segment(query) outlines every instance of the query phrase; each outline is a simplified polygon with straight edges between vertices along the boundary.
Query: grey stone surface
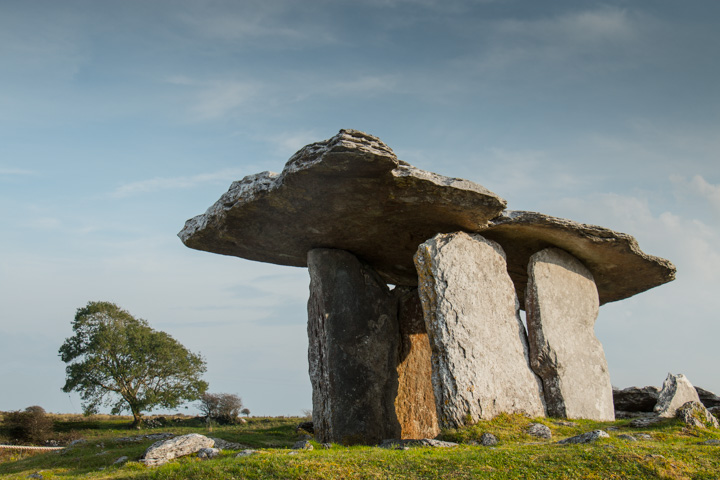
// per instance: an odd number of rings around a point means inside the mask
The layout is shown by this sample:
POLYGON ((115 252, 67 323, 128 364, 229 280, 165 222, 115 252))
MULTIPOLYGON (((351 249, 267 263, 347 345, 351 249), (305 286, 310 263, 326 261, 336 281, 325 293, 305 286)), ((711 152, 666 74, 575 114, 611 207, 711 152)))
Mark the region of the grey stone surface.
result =
POLYGON ((215 445, 213 440, 202 435, 193 433, 180 436, 167 440, 161 440, 151 445, 145 452, 142 462, 149 466, 157 466, 179 457, 196 453, 204 448, 211 448, 215 445))
POLYGON ((307 251, 316 248, 334 248, 352 252, 373 267, 388 284, 416 285, 417 278, 413 263, 413 256, 419 244, 437 233, 481 228, 505 208, 506 201, 481 186, 470 181, 446 177, 418 169, 398 159, 389 147, 375 137, 355 130, 342 130, 331 139, 306 146, 291 157, 280 174, 265 172, 249 176, 237 182, 205 213, 187 221, 179 236, 187 247, 264 262, 305 267, 307 251))
POLYGON ((517 299, 506 269, 504 254, 499 245, 480 236, 461 233, 439 234, 419 246, 415 259, 420 280, 419 289, 427 329, 433 353, 432 378, 440 427, 454 428, 479 419, 490 419, 502 412, 526 413, 532 417, 545 415, 541 382, 528 365, 526 332, 519 316, 517 299))
POLYGON ((659 417, 655 414, 638 418, 631 421, 629 425, 634 428, 645 428, 662 421, 664 419, 659 417))
POLYGON ((551 429, 547 426, 543 424, 537 423, 531 423, 528 428, 527 431, 528 434, 539 438, 550 439, 552 435, 551 429))
POLYGON ((416 287, 396 287, 392 292, 398 300, 398 321, 400 329, 400 346, 397 370, 398 376, 398 392, 395 401, 395 410, 401 429, 401 439, 435 438, 440 432, 432 383, 432 353, 425 325, 422 307, 416 287))
POLYGON ((299 440, 293 444, 292 449, 297 450, 313 450, 313 445, 309 442, 311 441, 307 440, 303 439, 304 440, 299 440))
POLYGON ((481 435, 480 440, 480 445, 485 446, 494 446, 498 444, 498 440, 496 436, 495 435, 491 433, 486 432, 481 435))
POLYGON ((379 447, 393 449, 397 447, 428 447, 445 448, 458 446, 457 443, 427 438, 423 438, 419 439, 387 439, 382 441, 379 445, 379 447))
POLYGON ((699 402, 689 401, 679 408, 676 413, 676 417, 683 421, 686 425, 699 428, 705 428, 710 427, 715 429, 720 428, 718 421, 707 409, 703 404, 699 402))
POLYGON ((240 452, 235 455, 236 458, 240 457, 244 457, 253 455, 259 453, 259 451, 252 449, 246 449, 240 452))
POLYGON ((220 454, 221 450, 218 448, 201 448, 197 453, 198 458, 200 458, 206 460, 218 457, 220 454))
POLYGON ((684 375, 668 373, 668 375, 659 394, 658 401, 653 410, 662 418, 671 418, 675 417, 677 409, 689 402, 696 402, 701 403, 697 392, 690 382, 684 375))
POLYGON ((249 448, 246 445, 234 442, 227 441, 223 439, 214 437, 210 437, 214 442, 214 447, 224 450, 237 450, 249 448))
POLYGON ((638 387, 633 387, 622 389, 613 389, 613 398, 614 408, 616 411, 631 412, 653 412, 659 396, 660 389, 654 386, 638 387))
POLYGON ((373 269, 348 252, 332 249, 314 249, 307 253, 310 278, 310 297, 308 303, 309 370, 313 391, 313 427, 317 441, 344 444, 378 444, 383 438, 399 438, 401 429, 394 410, 394 402, 398 390, 397 369, 399 341, 396 300, 386 285, 373 269))
POLYGON ((616 437, 630 442, 636 442, 638 441, 637 438, 632 435, 628 434, 621 434, 616 437))
POLYGON ((715 407, 720 407, 720 398, 712 392, 699 387, 695 387, 701 402, 704 406, 708 408, 715 407))
POLYGON ((675 266, 667 260, 646 254, 640 250, 637 242, 632 236, 594 225, 583 224, 570 220, 527 211, 508 211, 496 218, 486 227, 477 230, 485 237, 499 243, 506 253, 509 273, 515 285, 521 305, 525 304, 526 285, 528 280, 527 267, 530 257, 537 252, 549 247, 556 247, 566 251, 581 261, 592 272, 598 291, 600 304, 620 300, 673 280, 675 276, 675 266))
POLYGON ((615 420, 613 404, 612 387, 604 351, 593 330, 599 309, 598 294, 592 274, 581 262, 563 250, 548 247, 530 257, 526 299, 527 325, 531 368, 542 378, 546 408, 549 416, 560 418, 580 418, 604 421, 615 420))
POLYGON ((596 430, 579 435, 568 438, 556 443, 561 444, 575 444, 592 443, 596 441, 601 438, 609 438, 609 434, 602 430, 596 430))

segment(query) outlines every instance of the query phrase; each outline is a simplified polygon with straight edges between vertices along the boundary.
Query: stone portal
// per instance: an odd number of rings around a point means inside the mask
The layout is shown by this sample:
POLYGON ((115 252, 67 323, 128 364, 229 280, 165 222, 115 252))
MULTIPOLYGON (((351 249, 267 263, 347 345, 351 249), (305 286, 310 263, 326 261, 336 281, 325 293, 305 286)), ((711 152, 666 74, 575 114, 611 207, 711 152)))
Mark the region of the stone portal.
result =
POLYGON ((611 384, 606 360, 602 346, 594 333, 594 325, 598 314, 599 304, 598 294, 592 274, 582 263, 564 251, 550 247, 533 255, 528 266, 528 284, 526 296, 526 307, 531 366, 543 381, 545 399, 548 415, 560 418, 583 418, 604 421, 614 421, 614 410, 611 384))
POLYGON ((526 333, 519 316, 519 306, 514 287, 507 272, 504 252, 498 244, 479 235, 460 232, 451 234, 440 234, 420 245, 415 260, 419 277, 419 290, 432 351, 432 376, 440 427, 454 428, 479 419, 490 419, 502 412, 527 414, 533 417, 545 415, 541 382, 529 367, 526 333))

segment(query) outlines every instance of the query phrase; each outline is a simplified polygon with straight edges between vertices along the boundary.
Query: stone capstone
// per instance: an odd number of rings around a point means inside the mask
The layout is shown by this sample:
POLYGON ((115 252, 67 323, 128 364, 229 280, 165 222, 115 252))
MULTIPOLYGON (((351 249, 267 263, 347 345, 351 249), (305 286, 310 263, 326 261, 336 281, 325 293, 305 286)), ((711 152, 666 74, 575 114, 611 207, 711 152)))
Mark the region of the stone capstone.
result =
POLYGON ((417 288, 413 287, 396 287, 393 292, 398 300, 398 318, 400 333, 400 344, 397 369, 398 379, 398 390, 395 402, 395 411, 401 427, 401 439, 433 438, 440 433, 432 383, 432 353, 417 288))
POLYGON ((599 308, 598 294, 592 274, 581 262, 563 250, 548 248, 534 254, 529 260, 526 301, 527 325, 531 368, 543 381, 544 397, 548 415, 557 418, 581 418, 602 421, 614 421, 613 395, 606 358, 601 344, 594 334, 594 327, 599 308))
POLYGON ((385 438, 398 438, 401 430, 395 411, 394 404, 398 389, 397 362, 399 331, 396 300, 390 293, 387 286, 373 269, 348 252, 334 249, 314 249, 309 251, 307 260, 310 277, 310 294, 308 304, 309 370, 313 391, 313 427, 317 441, 344 444, 376 444, 385 438))
POLYGON ((391 149, 377 138, 356 130, 342 130, 331 139, 306 146, 291 157, 280 174, 265 172, 249 176, 232 184, 229 190, 203 214, 187 221, 179 236, 188 247, 257 261, 293 266, 306 266, 307 252, 318 247, 350 251, 374 268, 386 283, 416 286, 417 278, 413 263, 413 256, 419 244, 437 233, 461 230, 473 231, 485 226, 505 208, 507 202, 482 186, 470 181, 446 177, 418 169, 398 159, 391 149))
POLYGON ((205 448, 211 448, 215 445, 213 440, 202 435, 193 433, 180 436, 167 440, 160 440, 151 445, 146 451, 141 461, 148 466, 158 466, 176 458, 196 453, 205 448))
POLYGON ((521 305, 526 303, 524 299, 528 280, 528 264, 532 255, 549 247, 557 247, 567 252, 582 262, 592 275, 597 287, 600 305, 610 302, 620 300, 673 280, 675 276, 675 266, 667 260, 646 254, 641 251, 635 238, 629 235, 598 226, 584 224, 535 212, 519 211, 507 211, 495 219, 480 232, 483 236, 499 243, 506 253, 509 274, 514 283, 521 305))
POLYGON ((443 428, 455 428, 480 419, 490 419, 502 412, 527 414, 533 417, 545 415, 540 379, 529 368, 526 333, 519 316, 518 303, 512 283, 507 273, 504 254, 499 245, 480 236, 460 232, 451 234, 439 234, 419 246, 415 259, 420 280, 419 291, 432 352, 432 378, 439 424, 443 428))
POLYGON ((616 411, 631 412, 653 412, 659 396, 660 388, 653 386, 648 386, 644 387, 630 387, 623 389, 613 389, 613 398, 614 408, 616 411))
POLYGON ((676 410, 676 417, 683 421, 686 425, 699 428, 704 428, 709 427, 716 428, 720 428, 718 421, 707 409, 703 404, 699 402, 689 401, 676 410))
POLYGON ((695 402, 700 403, 700 399, 696 390, 685 376, 681 374, 676 375, 669 373, 665 381, 659 394, 658 401, 654 409, 658 416, 662 418, 674 418, 678 409, 688 402, 695 402))

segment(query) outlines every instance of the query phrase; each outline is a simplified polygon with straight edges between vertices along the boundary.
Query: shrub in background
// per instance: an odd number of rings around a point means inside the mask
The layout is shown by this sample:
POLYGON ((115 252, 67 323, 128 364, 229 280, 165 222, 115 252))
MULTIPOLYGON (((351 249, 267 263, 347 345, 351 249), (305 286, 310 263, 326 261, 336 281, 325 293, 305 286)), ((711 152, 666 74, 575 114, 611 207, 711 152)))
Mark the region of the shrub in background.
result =
POLYGON ((53 422, 46 414, 45 410, 39 406, 31 406, 22 411, 9 412, 4 415, 4 424, 8 430, 12 438, 22 442, 26 442, 38 444, 43 444, 54 435, 53 422))
POLYGON ((241 398, 237 395, 233 394, 218 394, 204 393, 201 398, 199 408, 206 418, 212 420, 216 421, 221 424, 231 424, 236 422, 243 406, 241 398))

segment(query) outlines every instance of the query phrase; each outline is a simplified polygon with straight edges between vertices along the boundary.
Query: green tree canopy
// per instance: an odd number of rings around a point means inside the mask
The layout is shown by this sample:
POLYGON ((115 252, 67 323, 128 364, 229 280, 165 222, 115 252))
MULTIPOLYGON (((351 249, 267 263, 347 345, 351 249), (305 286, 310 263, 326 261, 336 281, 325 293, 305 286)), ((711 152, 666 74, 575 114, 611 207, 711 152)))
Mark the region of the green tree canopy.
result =
POLYGON ((142 412, 156 407, 175 408, 184 402, 198 399, 207 389, 208 384, 200 378, 206 370, 205 360, 199 355, 194 354, 166 333, 152 329, 145 320, 134 318, 131 314, 110 302, 89 302, 85 307, 78 309, 72 324, 74 335, 66 339, 59 351, 62 361, 66 363, 66 381, 62 390, 66 392, 77 391, 83 400, 83 408, 86 413, 96 413, 101 406, 111 406, 113 415, 128 410, 133 414, 135 426, 141 422, 142 412))

